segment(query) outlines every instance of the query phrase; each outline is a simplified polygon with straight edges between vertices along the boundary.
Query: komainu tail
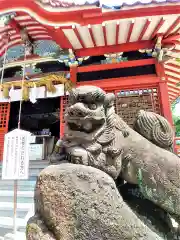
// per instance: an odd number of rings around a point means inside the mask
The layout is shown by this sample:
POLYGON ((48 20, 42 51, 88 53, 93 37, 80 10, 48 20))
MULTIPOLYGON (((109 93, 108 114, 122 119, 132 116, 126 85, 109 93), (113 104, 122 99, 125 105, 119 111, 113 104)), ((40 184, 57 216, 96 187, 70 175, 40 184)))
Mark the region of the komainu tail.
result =
POLYGON ((134 123, 134 130, 153 143, 158 146, 172 152, 173 150, 173 143, 174 133, 172 128, 169 122, 163 117, 153 112, 147 112, 143 110, 140 110, 137 115, 137 117, 134 123))

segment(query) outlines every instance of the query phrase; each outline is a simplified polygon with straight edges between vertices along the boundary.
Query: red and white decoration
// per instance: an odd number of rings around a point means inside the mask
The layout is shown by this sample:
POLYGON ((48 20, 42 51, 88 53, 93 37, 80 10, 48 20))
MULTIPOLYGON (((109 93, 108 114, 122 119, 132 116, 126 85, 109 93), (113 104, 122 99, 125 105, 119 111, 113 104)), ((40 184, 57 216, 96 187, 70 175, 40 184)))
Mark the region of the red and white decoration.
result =
MULTIPOLYGON (((168 89, 170 102, 173 102, 179 95, 180 97, 180 85, 178 88, 177 84, 180 83, 180 63, 174 60, 171 60, 166 63, 165 64, 165 72, 168 80, 167 85, 168 83, 168 89)), ((180 48, 180 45, 179 46, 180 48)))

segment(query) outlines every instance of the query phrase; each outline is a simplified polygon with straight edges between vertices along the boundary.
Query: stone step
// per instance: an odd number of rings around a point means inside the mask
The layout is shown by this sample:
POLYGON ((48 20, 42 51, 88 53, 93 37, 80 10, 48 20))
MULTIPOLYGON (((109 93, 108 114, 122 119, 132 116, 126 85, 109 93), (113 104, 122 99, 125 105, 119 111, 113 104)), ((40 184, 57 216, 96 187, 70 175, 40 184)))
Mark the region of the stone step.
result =
MULTIPOLYGON (((33 165, 29 166, 30 171, 36 169, 42 170, 48 166, 50 166, 48 164, 44 165, 38 164, 33 165)), ((2 165, 0 168, 0 171, 2 171, 2 165)))
MULTIPOLYGON (((32 197, 30 198, 34 197, 34 192, 32 191, 17 191, 17 196, 22 197, 32 197)), ((13 191, 4 191, 0 190, 0 197, 5 197, 6 196, 13 197, 14 195, 13 191)))
MULTIPOLYGON (((29 198, 31 197, 18 197, 17 195, 17 202, 20 203, 33 203, 34 201, 34 197, 29 198)), ((9 203, 13 202, 14 198, 13 196, 9 197, 0 197, 0 202, 8 202, 6 203, 10 202, 9 203)))
MULTIPOLYGON (((0 217, 0 227, 2 228, 6 228, 10 229, 13 228, 13 218, 11 217, 0 217)), ((20 227, 23 228, 21 227, 25 228, 27 223, 28 222, 24 219, 22 218, 18 218, 16 219, 17 229, 20 227)))
MULTIPOLYGON (((0 210, 0 217, 8 217, 12 218, 14 213, 13 209, 9 210, 0 210)), ((27 211, 23 212, 24 211, 18 211, 17 214, 17 218, 23 218, 24 219, 26 217, 27 213, 27 211)))
MULTIPOLYGON (((18 184, 18 191, 34 191, 35 187, 35 184, 31 185, 23 185, 19 186, 18 184)), ((0 185, 0 188, 3 192, 3 190, 8 191, 6 190, 13 191, 14 191, 14 186, 12 185, 4 185, 6 186, 0 185)))
MULTIPOLYGON (((36 178, 29 178, 31 179, 23 180, 18 180, 18 186, 30 186, 36 182, 36 178)), ((13 185, 14 183, 14 181, 12 180, 0 180, 0 186, 6 185, 10 186, 8 185, 13 185)))
MULTIPOLYGON (((48 165, 49 167, 49 162, 47 161, 32 161, 29 163, 29 167, 30 171, 32 169, 40 169, 41 170, 47 167, 48 165)), ((2 162, 0 165, 0 171, 2 168, 2 162)))
MULTIPOLYGON (((27 212, 31 209, 33 204, 31 203, 17 203, 17 211, 27 212)), ((3 211, 9 210, 13 210, 14 206, 13 202, 0 202, 0 210, 5 210, 3 211)))
MULTIPOLYGON (((33 203, 34 199, 34 191, 18 191, 17 194, 17 202, 20 203, 33 203)), ((0 190, 0 202, 13 202, 14 198, 14 193, 13 191, 9 191, 3 190, 5 191, 0 190)))
MULTIPOLYGON (((18 191, 34 191, 34 190, 36 183, 36 179, 34 180, 22 180, 18 181, 18 191)), ((2 191, 6 190, 13 191, 14 189, 14 182, 9 180, 0 180, 0 190, 2 191)))
POLYGON ((10 229, 6 228, 0 227, 0 236, 3 237, 3 240, 4 240, 4 237, 7 233, 12 233, 13 231, 11 227, 10 229))
MULTIPOLYGON (((25 179, 19 180, 18 179, 18 184, 22 182, 24 183, 30 181, 36 181, 37 180, 37 176, 29 176, 29 178, 24 180, 25 179)), ((4 180, 0 179, 0 182, 6 183, 6 181, 11 182, 13 184, 14 184, 14 180, 4 180)))
POLYGON ((13 235, 15 234, 9 233, 5 235, 3 240, 26 240, 26 236, 25 233, 20 232, 16 232, 16 236, 13 235))
MULTIPOLYGON (((34 160, 29 162, 29 166, 36 165, 48 165, 49 163, 49 161, 47 160, 34 160)), ((2 162, 0 162, 0 166, 2 166, 2 162)))
MULTIPOLYGON (((37 168, 33 169, 32 168, 29 172, 29 177, 32 176, 38 176, 39 174, 43 169, 44 168, 40 169, 37 169, 39 168, 35 169, 37 168)), ((2 176, 1 170, 0 173, 0 180, 2 176)))

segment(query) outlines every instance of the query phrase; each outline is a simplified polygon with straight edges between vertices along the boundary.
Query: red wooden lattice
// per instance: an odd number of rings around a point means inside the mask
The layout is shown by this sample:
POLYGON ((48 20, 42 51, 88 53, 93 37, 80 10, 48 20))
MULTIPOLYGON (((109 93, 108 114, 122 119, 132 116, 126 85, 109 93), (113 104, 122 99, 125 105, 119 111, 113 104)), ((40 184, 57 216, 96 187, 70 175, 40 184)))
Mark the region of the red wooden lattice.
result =
POLYGON ((133 126, 133 124, 137 115, 138 111, 141 109, 148 111, 154 112, 160 114, 161 114, 160 107, 160 103, 158 91, 158 88, 142 88, 140 89, 130 89, 122 91, 117 91, 116 94, 116 102, 115 104, 116 108, 116 112, 128 125, 133 126))
POLYGON ((3 159, 3 155, 4 141, 4 137, 5 135, 8 131, 8 126, 10 110, 10 104, 8 103, 0 103, 0 161, 4 160, 3 159))

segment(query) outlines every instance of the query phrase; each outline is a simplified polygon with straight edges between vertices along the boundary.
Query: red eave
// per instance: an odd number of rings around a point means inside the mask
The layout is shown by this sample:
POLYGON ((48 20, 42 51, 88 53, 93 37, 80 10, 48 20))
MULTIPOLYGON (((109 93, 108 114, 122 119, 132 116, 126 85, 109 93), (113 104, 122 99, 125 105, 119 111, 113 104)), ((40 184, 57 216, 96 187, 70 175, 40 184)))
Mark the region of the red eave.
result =
POLYGON ((75 50, 75 54, 80 57, 87 56, 96 56, 111 53, 119 52, 123 52, 136 51, 140 49, 151 48, 152 48, 154 44, 153 43, 152 41, 148 41, 144 40, 146 41, 141 41, 137 42, 127 43, 115 45, 109 46, 104 46, 100 47, 92 48, 81 49, 75 50))

